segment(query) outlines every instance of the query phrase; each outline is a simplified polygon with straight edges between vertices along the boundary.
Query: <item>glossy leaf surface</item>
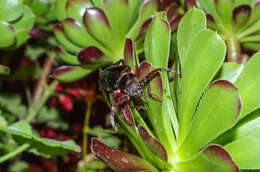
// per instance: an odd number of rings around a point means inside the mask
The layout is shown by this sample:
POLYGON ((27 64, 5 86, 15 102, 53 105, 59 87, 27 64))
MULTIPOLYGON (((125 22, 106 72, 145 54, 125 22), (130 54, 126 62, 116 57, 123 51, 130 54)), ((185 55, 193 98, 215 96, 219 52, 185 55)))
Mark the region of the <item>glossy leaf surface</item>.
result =
POLYGON ((234 62, 227 62, 223 64, 218 74, 217 75, 217 79, 222 80, 227 80, 231 82, 231 83, 235 83, 236 79, 237 80, 244 68, 244 65, 243 64, 239 64, 234 62))
POLYGON ((180 58, 180 62, 182 66, 185 60, 186 60, 186 56, 188 52, 189 51, 187 51, 190 46, 190 44, 194 37, 202 30, 206 28, 206 18, 204 14, 201 10, 195 9, 191 9, 193 10, 188 11, 182 19, 179 24, 178 30, 177 33, 177 41, 178 51, 180 58))
POLYGON ((259 90, 260 80, 260 72, 259 68, 260 62, 260 52, 258 52, 252 57, 246 65, 243 71, 238 79, 235 83, 235 85, 238 89, 241 95, 241 97, 243 104, 240 118, 244 117, 249 113, 255 110, 260 107, 260 94, 259 90))
POLYGON ((103 160, 113 169, 119 172, 131 172, 133 171, 138 172, 142 172, 146 171, 157 172, 158 170, 152 166, 149 162, 141 158, 134 155, 128 154, 117 150, 107 146, 98 140, 96 139, 92 139, 91 148, 93 153, 97 156, 103 160))
POLYGON ((182 161, 178 163, 176 163, 177 168, 181 171, 184 172, 198 171, 199 172, 207 172, 211 171, 218 172, 240 172, 239 168, 236 165, 232 159, 232 158, 225 149, 220 146, 216 145, 210 145, 196 156, 193 158, 186 161, 182 161))
POLYGON ((213 83, 206 91, 203 95, 197 110, 194 116, 189 133, 185 139, 182 145, 178 149, 177 153, 182 159, 186 159, 190 158, 196 154, 202 148, 208 143, 221 134, 225 131, 233 126, 237 120, 240 114, 241 102, 239 94, 237 90, 233 85, 233 84, 227 81, 223 80, 218 80, 213 83), (200 137, 197 137, 199 133, 200 137))
POLYGON ((0 22, 0 31, 1 35, 0 42, 0 48, 8 47, 13 45, 15 43, 16 39, 16 34, 13 27, 8 23, 4 22, 0 22))
POLYGON ((20 17, 23 13, 23 0, 0 0, 0 21, 11 21, 15 20, 20 17))
MULTIPOLYGON (((190 46, 187 50, 187 56, 183 60, 181 56, 179 60, 182 60, 182 69, 181 74, 182 76, 179 80, 178 103, 178 110, 180 129, 180 134, 179 143, 181 143, 187 134, 190 128, 191 121, 196 107, 199 100, 202 94, 221 66, 224 60, 226 50, 224 41, 214 32, 206 29, 202 31, 194 38, 190 44, 190 46)), ((179 37, 183 36, 181 34, 179 37)))
POLYGON ((221 143, 219 144, 224 144, 228 143, 225 147, 239 167, 242 169, 260 169, 260 161, 258 157, 259 157, 260 151, 259 147, 260 137, 260 111, 258 110, 250 114, 238 123, 232 130, 227 132, 215 141, 221 143))

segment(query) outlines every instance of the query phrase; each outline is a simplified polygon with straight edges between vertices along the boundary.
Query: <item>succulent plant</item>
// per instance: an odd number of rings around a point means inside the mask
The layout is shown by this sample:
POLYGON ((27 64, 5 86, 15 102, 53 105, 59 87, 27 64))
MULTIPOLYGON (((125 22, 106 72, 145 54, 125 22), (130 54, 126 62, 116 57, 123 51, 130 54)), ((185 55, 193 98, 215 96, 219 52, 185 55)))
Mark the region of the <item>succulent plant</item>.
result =
MULTIPOLYGON (((57 39, 61 46, 56 48, 59 57, 66 63, 73 66, 63 66, 57 69, 53 76, 62 81, 72 81, 83 77, 100 67, 119 60, 124 56, 125 39, 129 38, 135 42, 142 42, 145 33, 152 20, 152 16, 154 13, 162 8, 169 9, 171 3, 162 3, 158 0, 96 0, 92 1, 88 0, 62 0, 56 2, 56 17, 62 22, 54 26, 54 32, 57 39), (69 73, 75 73, 72 75, 69 73)), ((173 29, 176 29, 176 24, 180 18, 178 13, 176 13, 175 8, 171 8, 173 12, 168 16, 172 24, 173 29)), ((141 51, 143 51, 143 45, 136 47, 141 51)))
POLYGON ((0 0, 0 31, 1 35, 0 40, 0 49, 12 49, 17 48, 23 44, 26 40, 30 38, 29 33, 29 32, 32 27, 34 23, 34 19, 35 17, 32 11, 28 6, 24 5, 22 0, 10 1, 4 0, 0 0))
POLYGON ((38 0, 24 0, 24 4, 28 5, 31 8, 35 15, 35 24, 43 30, 50 31, 52 31, 52 26, 51 24, 56 21, 55 10, 55 6, 56 0, 44 0, 46 1, 38 0))
POLYGON ((241 53, 241 46, 244 47, 255 50, 260 50, 260 24, 259 26, 260 18, 260 2, 257 0, 249 0, 245 1, 237 0, 197 0, 199 7, 206 11, 208 14, 207 19, 209 27, 214 30, 217 30, 220 36, 226 41, 227 45, 228 61, 234 61, 239 63, 243 63, 243 61, 247 61, 249 59, 241 53))
MULTIPOLYGON (((206 28, 206 16, 200 9, 192 9, 183 17, 178 27, 177 38, 179 61, 177 69, 181 73, 181 77, 175 76, 175 81, 170 83, 168 74, 163 72, 149 83, 153 93, 163 101, 156 100, 147 94, 147 101, 140 104, 147 108, 141 114, 135 107, 139 102, 130 102, 119 108, 116 118, 116 124, 120 130, 127 134, 130 140, 137 150, 141 157, 123 152, 107 146, 97 139, 93 137, 91 148, 93 153, 105 162, 114 170, 125 172, 137 171, 190 172, 196 171, 205 172, 211 171, 226 172, 237 172, 244 169, 260 169, 259 148, 260 139, 259 122, 260 93, 258 89, 260 82, 260 73, 257 69, 260 64, 260 52, 256 53, 245 66, 233 62, 224 63, 226 52, 225 42, 213 31, 206 28)), ((157 12, 146 34, 144 44, 145 60, 140 64, 133 52, 131 41, 125 49, 126 53, 125 60, 127 65, 131 66, 138 65, 138 79, 142 80, 145 75, 155 68, 163 68, 168 66, 170 43, 170 26, 163 14, 157 12)))

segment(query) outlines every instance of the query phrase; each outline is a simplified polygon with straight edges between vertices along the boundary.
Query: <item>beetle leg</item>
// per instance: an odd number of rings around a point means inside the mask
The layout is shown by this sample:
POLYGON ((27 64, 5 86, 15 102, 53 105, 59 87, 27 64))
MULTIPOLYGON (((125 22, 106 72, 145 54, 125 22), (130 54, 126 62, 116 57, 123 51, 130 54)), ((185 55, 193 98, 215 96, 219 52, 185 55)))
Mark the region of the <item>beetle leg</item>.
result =
POLYGON ((162 101, 157 95, 153 94, 151 88, 150 83, 148 83, 147 86, 148 92, 150 96, 159 101, 162 101))
POLYGON ((138 110, 147 110, 147 107, 139 105, 135 105, 134 107, 138 110))
POLYGON ((119 97, 115 100, 115 106, 118 107, 119 107, 125 103, 129 102, 131 99, 131 97, 130 96, 125 94, 126 95, 123 95, 119 97))
POLYGON ((115 131, 116 133, 118 129, 117 128, 115 124, 114 115, 115 117, 116 107, 114 106, 112 106, 110 114, 110 123, 112 127, 115 131))
POLYGON ((144 86, 149 82, 157 75, 159 74, 159 71, 165 71, 174 73, 180 76, 182 75, 178 72, 172 69, 166 68, 157 68, 153 70, 146 75, 142 81, 140 81, 140 83, 142 87, 144 86))

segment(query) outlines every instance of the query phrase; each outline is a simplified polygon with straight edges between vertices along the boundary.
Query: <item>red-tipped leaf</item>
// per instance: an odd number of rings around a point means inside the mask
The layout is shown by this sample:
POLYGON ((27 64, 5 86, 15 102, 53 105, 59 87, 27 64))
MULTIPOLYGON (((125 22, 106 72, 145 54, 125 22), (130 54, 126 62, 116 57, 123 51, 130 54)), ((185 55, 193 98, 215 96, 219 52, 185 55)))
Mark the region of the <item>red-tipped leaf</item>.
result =
POLYGON ((150 149, 153 153, 162 159, 166 161, 168 160, 168 156, 167 152, 165 148, 160 142, 159 140, 150 135, 146 129, 142 126, 140 126, 142 125, 138 126, 139 133, 142 138, 144 142, 150 149))
POLYGON ((116 171, 121 172, 142 172, 146 171, 157 172, 158 170, 153 167, 150 163, 143 159, 134 155, 128 154, 112 148, 104 144, 98 140, 94 138, 92 138, 91 143, 91 149, 94 154, 101 159, 107 163, 107 165, 116 171))

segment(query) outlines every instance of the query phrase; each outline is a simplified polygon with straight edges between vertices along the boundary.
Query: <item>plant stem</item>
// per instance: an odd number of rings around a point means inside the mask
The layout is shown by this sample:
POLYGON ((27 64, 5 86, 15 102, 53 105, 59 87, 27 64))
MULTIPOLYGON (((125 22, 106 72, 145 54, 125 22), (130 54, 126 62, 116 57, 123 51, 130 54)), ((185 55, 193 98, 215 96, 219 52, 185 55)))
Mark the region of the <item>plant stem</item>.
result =
POLYGON ((0 164, 5 161, 13 157, 29 148, 30 144, 29 144, 26 143, 22 145, 16 149, 16 150, 9 153, 1 157, 0 158, 0 164))
POLYGON ((241 50, 239 42, 237 38, 233 36, 229 36, 231 37, 228 37, 226 43, 227 41, 227 60, 230 62, 242 63, 240 61, 241 50))
POLYGON ((49 58, 46 59, 43 66, 43 72, 40 79, 38 81, 36 86, 34 90, 32 104, 33 106, 37 106, 38 105, 43 93, 45 88, 47 84, 47 81, 53 65, 52 61, 55 56, 56 56, 55 52, 51 52, 49 58))
POLYGON ((38 104, 36 105, 38 106, 31 106, 29 109, 29 113, 26 119, 24 119, 28 122, 29 122, 37 115, 39 111, 46 102, 51 95, 55 92, 55 89, 59 82, 57 81, 53 81, 44 91, 38 104))
POLYGON ((85 101, 87 102, 87 104, 85 116, 84 122, 83 135, 83 161, 86 162, 87 153, 88 145, 88 136, 87 131, 89 127, 89 122, 91 113, 92 105, 92 101, 90 100, 85 101))

